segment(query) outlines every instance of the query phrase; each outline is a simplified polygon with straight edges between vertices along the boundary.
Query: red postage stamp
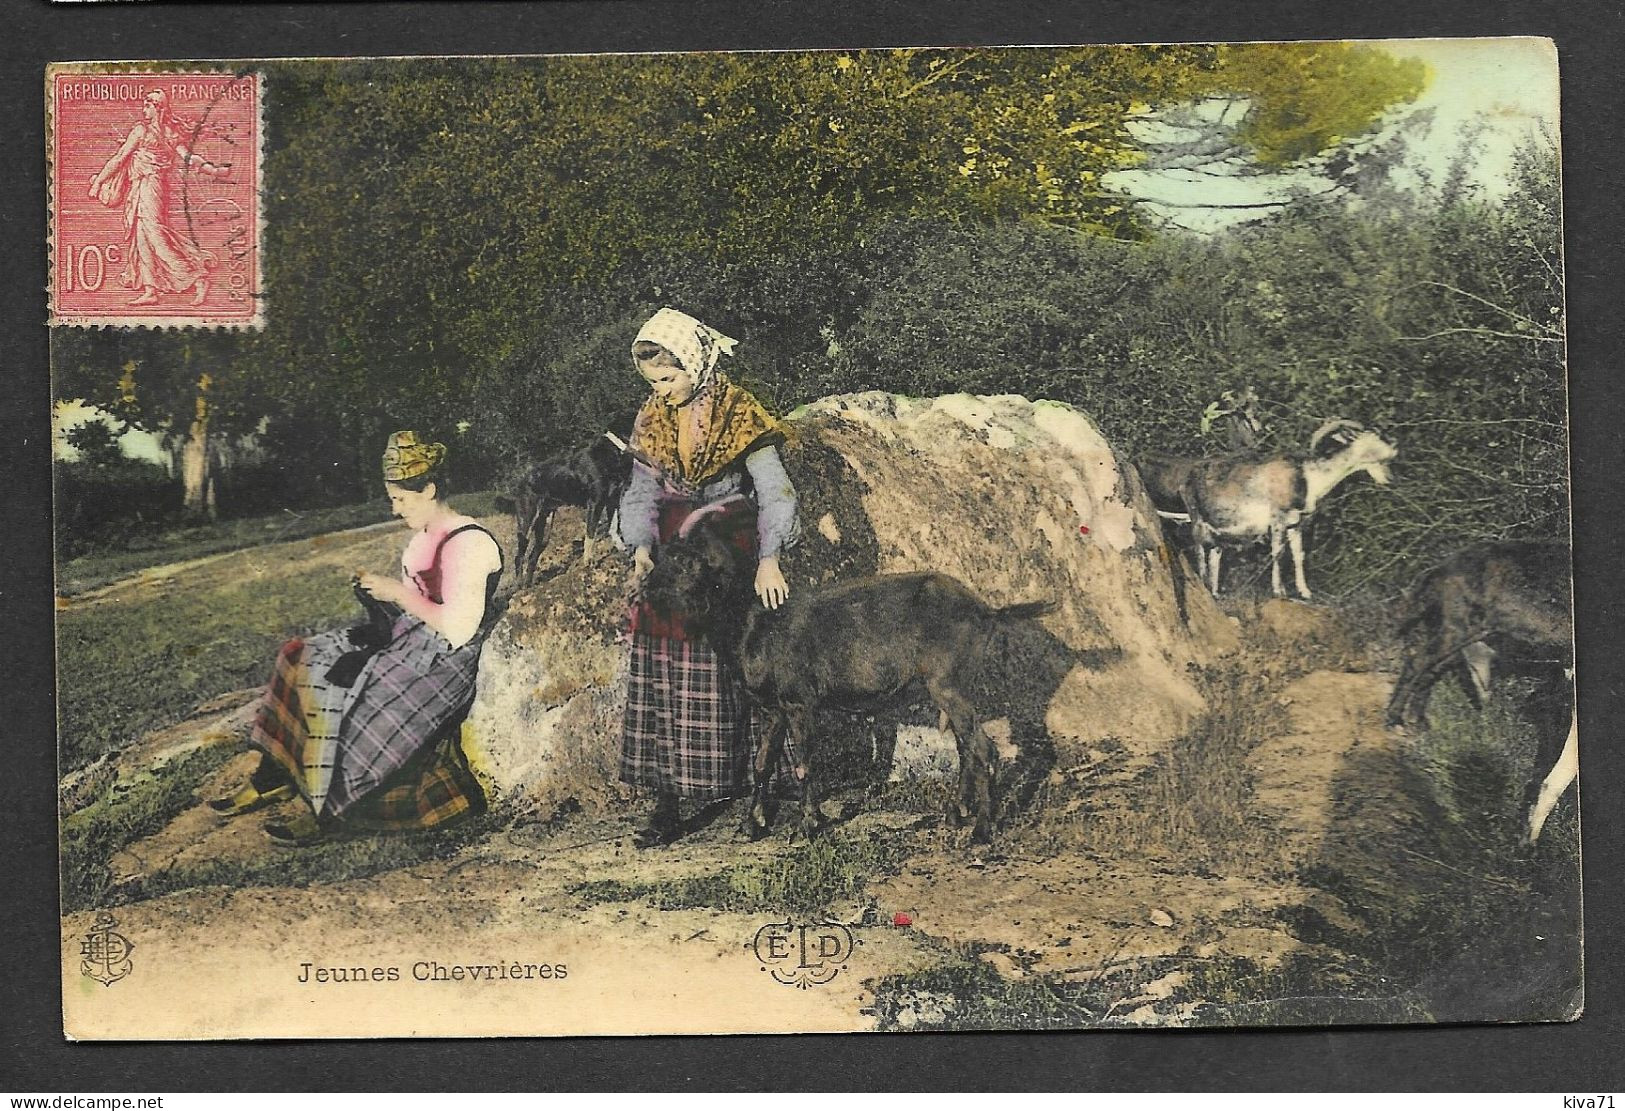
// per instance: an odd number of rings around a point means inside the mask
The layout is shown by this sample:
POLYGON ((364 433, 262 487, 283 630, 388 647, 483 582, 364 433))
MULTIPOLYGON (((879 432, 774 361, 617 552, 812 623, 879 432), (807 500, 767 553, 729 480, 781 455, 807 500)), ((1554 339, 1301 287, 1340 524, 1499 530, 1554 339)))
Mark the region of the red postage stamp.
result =
POLYGON ((258 328, 264 324, 260 261, 261 79, 257 73, 205 72, 110 72, 106 67, 56 66, 48 71, 51 233, 50 324, 69 326, 223 327, 258 328))

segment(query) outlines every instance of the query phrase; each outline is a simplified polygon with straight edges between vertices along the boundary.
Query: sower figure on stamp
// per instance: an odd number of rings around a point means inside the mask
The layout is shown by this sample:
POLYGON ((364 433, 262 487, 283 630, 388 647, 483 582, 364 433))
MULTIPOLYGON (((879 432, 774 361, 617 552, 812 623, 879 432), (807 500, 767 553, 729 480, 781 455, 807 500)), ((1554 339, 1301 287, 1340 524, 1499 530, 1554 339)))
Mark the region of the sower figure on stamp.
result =
POLYGON ((300 821, 266 827, 273 840, 292 845, 311 843, 344 827, 371 829, 425 829, 483 811, 486 801, 460 747, 460 725, 473 699, 480 650, 493 614, 492 604, 503 564, 502 552, 490 532, 446 504, 445 446, 405 430, 389 437, 382 473, 393 510, 414 532, 402 555, 400 580, 373 574, 359 575, 356 586, 383 620, 375 630, 333 631, 287 642, 279 654, 248 743, 263 755, 249 784, 233 796, 210 803, 228 817, 298 795, 310 808, 300 821))
POLYGON ((202 305, 208 290, 208 272, 218 261, 170 224, 170 188, 175 167, 189 168, 209 176, 224 177, 230 168, 212 163, 188 149, 186 133, 171 115, 166 93, 155 89, 143 99, 143 121, 134 125, 121 146, 89 184, 89 195, 111 208, 123 204, 126 236, 123 284, 141 291, 129 304, 140 305, 157 303, 159 293, 194 291, 193 305, 202 305))
MULTIPOLYGON (((620 507, 620 533, 633 554, 635 584, 651 571, 661 543, 673 540, 693 513, 719 514, 738 527, 729 530, 739 547, 757 555, 755 591, 763 606, 778 608, 789 594, 777 557, 797 536, 796 495, 775 446, 784 438, 778 424, 751 394, 731 381, 717 366, 720 356, 732 353, 736 342, 685 313, 664 307, 643 326, 633 346, 634 365, 652 391, 635 420, 631 444, 637 462, 620 507)), ((620 771, 621 781, 658 792, 652 819, 636 838, 640 846, 666 844, 682 835, 678 800, 711 801, 747 794, 758 722, 732 669, 678 620, 657 615, 645 601, 638 601, 631 616, 631 662, 620 771)), ((793 765, 793 754, 785 753, 780 768, 793 765)))

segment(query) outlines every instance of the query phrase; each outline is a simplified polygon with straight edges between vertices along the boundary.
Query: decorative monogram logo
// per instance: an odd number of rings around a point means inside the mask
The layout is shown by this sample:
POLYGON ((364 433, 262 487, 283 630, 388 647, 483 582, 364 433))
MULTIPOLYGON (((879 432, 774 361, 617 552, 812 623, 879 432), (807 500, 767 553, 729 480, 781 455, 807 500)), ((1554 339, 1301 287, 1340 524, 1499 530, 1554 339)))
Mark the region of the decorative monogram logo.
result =
POLYGON ((806 990, 809 986, 827 984, 845 969, 857 943, 849 927, 836 923, 799 924, 787 921, 763 925, 756 933, 752 948, 764 972, 769 972, 777 982, 806 990))
POLYGON ((93 928, 81 942, 82 974, 109 986, 131 973, 133 967, 129 957, 135 945, 113 929, 118 922, 110 912, 102 911, 97 914, 93 928))

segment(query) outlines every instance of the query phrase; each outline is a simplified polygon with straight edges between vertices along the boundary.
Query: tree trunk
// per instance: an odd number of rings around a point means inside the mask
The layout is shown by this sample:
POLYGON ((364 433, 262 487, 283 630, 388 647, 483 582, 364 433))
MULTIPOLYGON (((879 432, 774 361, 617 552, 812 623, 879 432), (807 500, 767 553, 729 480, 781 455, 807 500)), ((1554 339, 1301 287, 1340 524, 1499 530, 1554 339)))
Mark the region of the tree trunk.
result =
POLYGON ((209 375, 199 377, 194 419, 191 423, 180 453, 180 471, 183 487, 183 513, 190 520, 214 520, 217 515, 215 484, 215 453, 211 449, 209 429, 210 415, 206 394, 209 384, 209 375))

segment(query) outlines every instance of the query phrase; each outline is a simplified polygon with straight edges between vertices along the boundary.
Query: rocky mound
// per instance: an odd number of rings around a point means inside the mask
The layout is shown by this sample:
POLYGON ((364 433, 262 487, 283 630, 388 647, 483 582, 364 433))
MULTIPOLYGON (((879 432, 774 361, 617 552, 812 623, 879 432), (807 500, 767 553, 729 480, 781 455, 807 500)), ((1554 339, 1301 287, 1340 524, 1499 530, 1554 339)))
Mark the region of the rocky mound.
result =
MULTIPOLYGON (((1183 730, 1204 705, 1187 671, 1234 648, 1234 628, 1198 585, 1186 591, 1137 478, 1082 413, 1066 405, 1011 396, 956 395, 920 400, 872 392, 827 398, 790 414, 786 462, 800 495, 803 538, 783 559, 792 590, 873 573, 929 569, 956 576, 993 606, 1044 598, 1056 607, 1031 628, 1011 630, 988 669, 989 731, 1009 749, 1045 737, 1062 761, 1108 745, 1130 775, 1183 730)), ((612 804, 627 652, 617 638, 627 608, 625 555, 603 551, 593 562, 572 558, 536 587, 517 592, 486 648, 468 736, 475 763, 496 793, 514 804, 548 806, 570 797, 585 805, 612 804)), ((951 763, 952 744, 932 724, 905 724, 898 735, 895 763, 899 774, 951 763)))

